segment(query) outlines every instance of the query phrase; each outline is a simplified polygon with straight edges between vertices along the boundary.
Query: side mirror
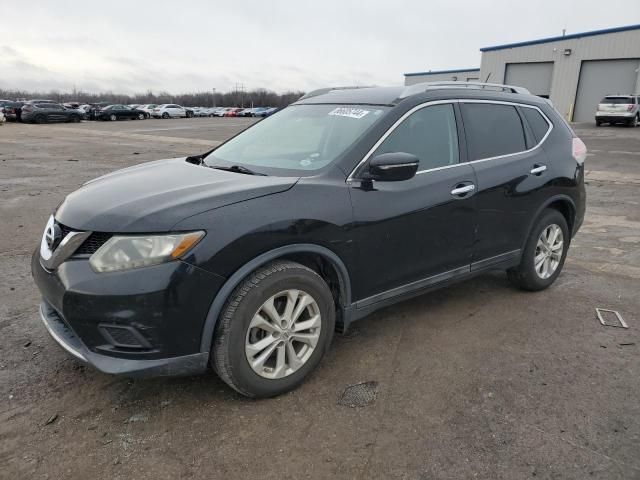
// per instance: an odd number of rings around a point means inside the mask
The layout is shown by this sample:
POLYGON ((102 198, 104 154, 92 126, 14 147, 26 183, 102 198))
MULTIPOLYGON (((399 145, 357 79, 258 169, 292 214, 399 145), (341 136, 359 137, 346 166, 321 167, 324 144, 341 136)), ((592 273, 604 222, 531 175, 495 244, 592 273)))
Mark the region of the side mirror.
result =
POLYGON ((392 152, 378 155, 372 158, 369 164, 369 171, 370 179, 381 181, 401 181, 410 179, 414 177, 417 171, 419 163, 419 159, 414 155, 402 152, 392 152))

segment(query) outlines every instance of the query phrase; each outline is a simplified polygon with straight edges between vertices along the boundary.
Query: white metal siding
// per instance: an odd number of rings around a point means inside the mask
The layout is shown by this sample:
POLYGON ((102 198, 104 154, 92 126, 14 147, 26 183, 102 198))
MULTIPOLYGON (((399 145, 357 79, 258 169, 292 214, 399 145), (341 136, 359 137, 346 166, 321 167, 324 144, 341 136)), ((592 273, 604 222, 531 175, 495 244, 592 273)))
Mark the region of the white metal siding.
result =
POLYGON ((634 94, 640 66, 640 59, 630 60, 604 60, 584 61, 582 64, 573 117, 575 122, 593 121, 598 104, 605 95, 612 94, 634 94))
POLYGON ((504 84, 519 86, 526 88, 535 95, 544 96, 548 98, 550 94, 553 71, 553 62, 532 62, 528 63, 510 63, 506 65, 504 84))
POLYGON ((484 81, 500 83, 505 77, 506 65, 510 63, 541 62, 554 62, 554 72, 552 81, 550 98, 560 113, 564 114, 567 119, 571 119, 576 96, 581 65, 584 60, 625 59, 640 58, 640 30, 630 30, 626 31, 569 39, 563 39, 551 42, 482 52, 481 69, 480 78, 484 81), (565 49, 571 49, 571 55, 564 55, 565 49))

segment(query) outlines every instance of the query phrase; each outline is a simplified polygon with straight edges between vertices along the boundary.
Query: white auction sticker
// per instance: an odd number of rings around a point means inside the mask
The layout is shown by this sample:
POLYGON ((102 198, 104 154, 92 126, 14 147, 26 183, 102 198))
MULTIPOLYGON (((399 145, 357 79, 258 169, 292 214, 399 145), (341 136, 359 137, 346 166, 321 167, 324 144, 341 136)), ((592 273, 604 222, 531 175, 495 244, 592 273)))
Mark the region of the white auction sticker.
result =
POLYGON ((362 109, 345 107, 339 107, 328 113, 328 115, 337 116, 348 117, 350 118, 361 119, 371 111, 362 109))

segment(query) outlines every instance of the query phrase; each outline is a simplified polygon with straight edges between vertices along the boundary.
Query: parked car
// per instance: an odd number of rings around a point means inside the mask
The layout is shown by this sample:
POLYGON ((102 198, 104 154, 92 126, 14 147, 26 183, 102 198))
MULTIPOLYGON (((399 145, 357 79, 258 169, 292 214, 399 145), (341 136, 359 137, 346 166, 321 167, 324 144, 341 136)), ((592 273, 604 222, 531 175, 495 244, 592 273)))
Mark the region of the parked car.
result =
POLYGON ((101 109, 110 105, 110 103, 106 102, 100 102, 92 104, 86 114, 88 119, 91 120, 97 120, 97 115, 101 109))
POLYGON ((611 125, 618 123, 626 124, 631 127, 636 127, 640 122, 640 96, 636 95, 608 95, 599 103, 595 118, 596 126, 600 126, 603 123, 608 123, 611 125))
POLYGON ((153 109, 152 116, 156 118, 187 118, 187 109, 181 106, 174 104, 162 104, 164 105, 159 105, 153 109))
POLYGON ((155 104, 147 104, 145 105, 141 105, 137 108, 145 113, 145 118, 150 118, 152 115, 153 109, 157 107, 157 105, 155 104))
POLYGON ((241 110, 236 113, 236 116, 241 117, 250 117, 255 109, 253 108, 247 108, 241 110))
POLYGON ((244 110, 241 108, 229 108, 224 114, 225 117, 236 117, 238 112, 244 110))
POLYGON ((3 111, 0 108, 0 125, 4 123, 5 123, 6 119, 3 111))
POLYGON ((275 113, 280 109, 273 107, 272 108, 268 108, 257 113, 255 116, 260 117, 266 117, 270 116, 275 113))
POLYGON ((269 107, 258 107, 253 109, 250 116, 254 117, 258 117, 261 116, 262 112, 263 112, 269 109, 269 107))
POLYGON ((334 330, 345 331, 350 323, 382 307, 489 270, 506 269, 510 282, 525 290, 538 291, 551 286, 561 273, 571 240, 583 222, 585 207, 584 164, 587 148, 550 104, 520 88, 488 84, 466 84, 465 88, 430 83, 407 86, 313 91, 276 115, 259 122, 206 154, 138 165, 94 179, 67 197, 47 221, 40 246, 32 255, 32 274, 43 296, 40 312, 46 328, 69 353, 105 372, 134 375, 190 374, 204 371, 210 363, 228 385, 248 397, 269 397, 295 388, 315 369, 330 345, 334 330))
POLYGON ((99 120, 108 120, 113 121, 127 119, 136 120, 134 119, 142 120, 146 118, 144 111, 132 108, 126 105, 109 105, 95 112, 95 118, 99 120))
POLYGON ((81 114, 77 111, 72 109, 66 109, 62 104, 52 103, 26 102, 21 109, 21 121, 27 123, 38 123, 63 122, 80 122, 82 118, 81 114))
POLYGON ((0 112, 2 112, 4 116, 7 121, 20 121, 21 117, 21 108, 24 102, 15 102, 8 100, 0 100, 0 112))
POLYGON ((232 108, 228 107, 218 107, 218 108, 214 110, 213 115, 218 117, 222 117, 232 108))

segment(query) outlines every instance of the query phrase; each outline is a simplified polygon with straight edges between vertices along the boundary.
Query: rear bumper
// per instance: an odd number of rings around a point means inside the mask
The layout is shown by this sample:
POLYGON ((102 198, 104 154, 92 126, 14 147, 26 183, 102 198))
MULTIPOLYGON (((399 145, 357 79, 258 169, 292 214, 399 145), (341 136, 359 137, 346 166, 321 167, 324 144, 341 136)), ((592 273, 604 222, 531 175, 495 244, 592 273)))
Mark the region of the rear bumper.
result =
POLYGON ((597 112, 595 118, 597 121, 606 122, 615 122, 628 121, 632 119, 637 114, 633 112, 607 113, 603 112, 597 112))
POLYGON ((195 374, 204 372, 207 368, 209 353, 198 353, 189 355, 151 360, 141 360, 117 358, 99 354, 90 351, 73 331, 61 318, 48 302, 43 300, 40 306, 40 317, 52 338, 65 350, 79 360, 94 367, 103 373, 124 375, 137 377, 178 376, 195 374))

